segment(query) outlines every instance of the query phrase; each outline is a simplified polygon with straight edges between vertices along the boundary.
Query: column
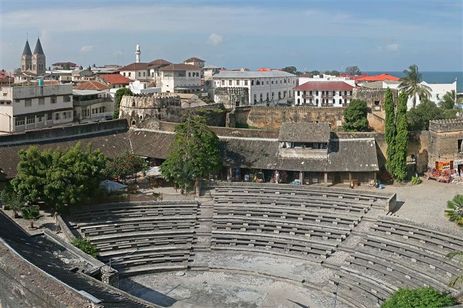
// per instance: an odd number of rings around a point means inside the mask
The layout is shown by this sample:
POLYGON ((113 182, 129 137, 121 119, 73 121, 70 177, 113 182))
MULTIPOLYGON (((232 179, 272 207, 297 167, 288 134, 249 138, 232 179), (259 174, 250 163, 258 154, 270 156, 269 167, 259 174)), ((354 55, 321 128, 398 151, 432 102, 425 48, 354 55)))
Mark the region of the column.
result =
POLYGON ((304 173, 305 172, 301 171, 299 173, 299 179, 301 183, 301 185, 304 184, 304 173))
POLYGON ((328 185, 328 174, 326 171, 324 174, 324 184, 327 185, 328 185))

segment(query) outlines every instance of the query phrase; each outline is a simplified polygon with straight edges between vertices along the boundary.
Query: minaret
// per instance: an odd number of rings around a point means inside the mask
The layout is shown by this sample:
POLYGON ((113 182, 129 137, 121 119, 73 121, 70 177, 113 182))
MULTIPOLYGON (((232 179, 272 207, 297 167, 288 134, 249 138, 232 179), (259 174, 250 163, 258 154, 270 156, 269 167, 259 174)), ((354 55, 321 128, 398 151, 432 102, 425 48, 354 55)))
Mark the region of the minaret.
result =
POLYGON ((136 57, 136 61, 134 62, 139 63, 140 63, 140 59, 141 53, 140 46, 138 43, 136 46, 136 53, 135 51, 136 57))
POLYGON ((21 71, 24 72, 31 71, 32 67, 32 54, 28 40, 26 40, 26 42, 21 58, 21 71))
POLYGON ((41 75, 45 74, 46 66, 46 58, 39 38, 38 37, 34 51, 32 55, 32 72, 37 75, 41 75))

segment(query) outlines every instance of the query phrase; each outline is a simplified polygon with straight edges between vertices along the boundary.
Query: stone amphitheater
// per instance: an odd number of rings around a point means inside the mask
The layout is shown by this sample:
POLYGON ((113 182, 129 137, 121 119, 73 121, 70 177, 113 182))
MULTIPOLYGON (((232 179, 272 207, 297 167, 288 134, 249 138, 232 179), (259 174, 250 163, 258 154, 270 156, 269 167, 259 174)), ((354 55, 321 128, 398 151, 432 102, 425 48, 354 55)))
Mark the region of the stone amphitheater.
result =
POLYGON ((118 203, 79 208, 64 218, 70 230, 91 241, 98 249, 100 260, 119 271, 121 289, 160 306, 189 307, 379 307, 384 300, 398 288, 428 286, 456 295, 459 291, 448 286, 450 279, 462 273, 460 263, 445 257, 450 252, 463 249, 463 241, 460 236, 398 218, 388 213, 395 202, 395 195, 375 192, 311 186, 297 187, 287 185, 220 183, 212 190, 209 198, 203 198, 199 201, 171 201, 118 203))

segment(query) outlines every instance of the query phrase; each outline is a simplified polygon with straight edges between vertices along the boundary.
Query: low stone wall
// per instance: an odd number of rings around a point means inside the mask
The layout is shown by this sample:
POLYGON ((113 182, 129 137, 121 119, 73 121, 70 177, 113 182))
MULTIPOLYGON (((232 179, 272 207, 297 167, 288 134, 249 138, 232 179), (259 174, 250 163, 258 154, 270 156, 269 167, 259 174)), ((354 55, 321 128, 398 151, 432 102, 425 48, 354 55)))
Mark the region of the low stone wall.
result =
POLYGON ((0 307, 41 307, 45 308, 50 307, 102 307, 102 305, 95 304, 81 295, 71 288, 36 267, 20 256, 13 250, 0 238, 0 307))

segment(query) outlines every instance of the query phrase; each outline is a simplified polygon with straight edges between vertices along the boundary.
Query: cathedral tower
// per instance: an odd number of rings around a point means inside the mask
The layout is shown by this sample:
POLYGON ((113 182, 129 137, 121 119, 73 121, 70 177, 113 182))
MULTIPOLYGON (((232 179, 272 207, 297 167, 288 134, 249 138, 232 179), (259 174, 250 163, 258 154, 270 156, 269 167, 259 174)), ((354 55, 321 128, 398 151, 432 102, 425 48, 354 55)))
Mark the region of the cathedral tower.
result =
POLYGON ((32 55, 32 73, 36 74, 37 75, 41 75, 45 74, 46 66, 46 58, 39 38, 38 37, 34 51, 32 55))
POLYGON ((21 71, 23 72, 27 72, 32 70, 32 54, 28 40, 27 39, 21 58, 21 71))

